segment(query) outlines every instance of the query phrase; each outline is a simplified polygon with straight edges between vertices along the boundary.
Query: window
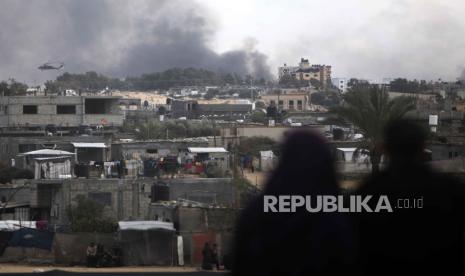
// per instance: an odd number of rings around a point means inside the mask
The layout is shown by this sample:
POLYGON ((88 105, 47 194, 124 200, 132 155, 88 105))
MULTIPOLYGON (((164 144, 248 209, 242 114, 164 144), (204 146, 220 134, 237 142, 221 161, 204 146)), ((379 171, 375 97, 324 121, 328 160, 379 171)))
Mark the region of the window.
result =
POLYGON ((297 109, 299 110, 303 110, 303 104, 302 100, 297 100, 297 109))
POLYGON ((76 114, 76 106, 74 105, 57 105, 57 114, 76 114))
POLYGON ((37 105, 23 105, 23 114, 36 114, 38 113, 38 109, 37 105))
POLYGON ((288 105, 289 103, 289 109, 293 110, 294 108, 294 100, 289 100, 288 105))
POLYGON ((158 153, 158 149, 146 149, 146 153, 153 154, 154 154, 158 153))
POLYGON ((275 100, 271 100, 270 103, 270 105, 275 106, 273 105, 277 105, 276 104, 275 100))

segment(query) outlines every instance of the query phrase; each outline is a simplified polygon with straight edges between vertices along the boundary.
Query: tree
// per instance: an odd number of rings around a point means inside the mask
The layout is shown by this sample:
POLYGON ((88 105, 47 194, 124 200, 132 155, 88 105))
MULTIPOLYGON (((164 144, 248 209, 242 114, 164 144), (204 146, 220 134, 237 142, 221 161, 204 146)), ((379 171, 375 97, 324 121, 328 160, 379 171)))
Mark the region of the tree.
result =
POLYGON ((382 153, 382 147, 383 131, 386 124, 390 121, 403 117, 409 111, 415 109, 414 99, 411 97, 398 97, 390 100, 386 89, 381 89, 376 86, 370 86, 369 88, 363 89, 357 89, 349 91, 344 97, 345 103, 341 106, 334 108, 332 111, 336 113, 340 118, 350 122, 364 135, 363 145, 359 149, 367 149, 370 153, 370 158, 372 165, 372 172, 375 173, 379 171, 379 165, 382 153))
POLYGON ((280 149, 279 144, 275 141, 268 137, 262 136, 256 136, 242 139, 237 148, 238 153, 241 155, 249 155, 257 157, 260 157, 260 151, 264 151, 271 150, 276 154, 274 155, 279 155, 280 149))
POLYGON ((261 110, 256 110, 251 114, 250 119, 252 122, 257 123, 266 124, 268 120, 267 119, 267 114, 261 110))
POLYGON ((0 95, 11 96, 25 95, 28 87, 26 84, 18 82, 14 79, 12 78, 7 81, 9 82, 4 81, 0 82, 0 95))
POLYGON ((75 198, 77 202, 76 206, 71 206, 67 209, 67 213, 69 220, 71 224, 71 230, 75 232, 107 232, 105 233, 115 232, 117 228, 117 224, 112 219, 104 217, 104 206, 89 198, 82 195, 79 195, 75 198))

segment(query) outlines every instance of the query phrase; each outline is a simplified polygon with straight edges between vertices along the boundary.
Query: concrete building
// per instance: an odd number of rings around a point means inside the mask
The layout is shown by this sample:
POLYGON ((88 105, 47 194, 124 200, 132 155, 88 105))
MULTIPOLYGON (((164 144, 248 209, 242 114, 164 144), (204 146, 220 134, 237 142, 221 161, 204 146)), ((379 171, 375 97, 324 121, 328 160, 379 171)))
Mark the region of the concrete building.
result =
POLYGON ((54 125, 58 127, 77 127, 81 125, 86 125, 95 126, 99 125, 108 126, 121 126, 123 122, 124 116, 119 106, 120 97, 110 96, 37 96, 33 97, 17 96, 10 96, 8 97, 0 97, 0 128, 15 127, 38 127, 50 125, 54 125))
POLYGON ((103 148, 104 145, 110 145, 110 139, 103 136, 27 136, 23 137, 10 136, 0 137, 0 161, 7 163, 11 163, 11 159, 15 159, 15 164, 17 167, 21 167, 25 164, 22 164, 23 159, 17 156, 27 152, 45 149, 51 149, 67 151, 76 153, 77 161, 79 162, 83 162, 91 160, 96 161, 105 161, 110 155, 110 147, 103 148), (97 145, 101 148, 96 148, 97 145))
POLYGON ((297 80, 304 81, 316 80, 320 82, 322 86, 326 86, 331 79, 331 66, 327 65, 315 64, 310 64, 308 59, 301 58, 301 60, 298 66, 287 66, 285 63, 283 67, 278 67, 278 75, 280 79, 288 74, 297 80))
POLYGON ((348 85, 349 79, 345 78, 332 78, 331 81, 334 86, 342 93, 346 93, 348 89, 348 85))
POLYGON ((187 153, 189 147, 208 147, 209 143, 209 139, 200 137, 198 138, 172 139, 166 140, 135 141, 123 142, 114 142, 112 145, 112 151, 111 155, 114 160, 124 159, 132 159, 139 160, 147 158, 158 158, 173 155, 177 156, 181 153, 187 153))
POLYGON ((130 179, 80 179, 53 179, 19 180, 14 183, 0 187, 0 198, 9 199, 8 204, 13 219, 16 207, 28 209, 17 209, 25 214, 23 220, 47 220, 50 224, 65 225, 69 222, 66 211, 69 206, 75 204, 76 196, 83 195, 93 199, 104 206, 104 215, 117 220, 154 220, 153 214, 150 210, 151 204, 160 201, 170 201, 183 199, 217 206, 232 207, 235 203, 235 191, 232 179, 228 178, 186 178, 157 180, 152 178, 130 179), (168 188, 160 198, 160 190, 152 188, 161 185, 168 188))
POLYGON ((300 92, 300 93, 276 94, 269 95, 265 95, 261 96, 261 101, 262 99, 267 107, 272 105, 277 106, 279 110, 292 111, 306 111, 310 110, 310 97, 309 93, 304 93, 300 92))
POLYGON ((219 119, 229 120, 244 119, 244 116, 249 115, 254 109, 254 105, 252 102, 244 103, 220 103, 216 104, 204 103, 200 103, 195 100, 173 100, 171 107, 171 113, 173 118, 177 118, 184 117, 188 119, 195 119, 203 117, 216 117, 219 119))

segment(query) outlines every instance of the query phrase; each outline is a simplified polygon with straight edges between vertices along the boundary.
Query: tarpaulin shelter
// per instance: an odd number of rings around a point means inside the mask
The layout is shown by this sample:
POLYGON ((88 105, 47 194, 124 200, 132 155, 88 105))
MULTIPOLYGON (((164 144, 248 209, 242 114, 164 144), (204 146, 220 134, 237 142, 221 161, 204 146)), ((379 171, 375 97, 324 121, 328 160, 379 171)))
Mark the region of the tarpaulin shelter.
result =
POLYGON ((20 230, 14 231, 9 241, 9 246, 14 247, 31 247, 49 250, 50 252, 53 242, 54 236, 54 232, 48 231, 43 231, 35 229, 29 228, 21 228, 20 230))
POLYGON ((150 221, 121 221, 118 223, 119 227, 119 240, 123 254, 123 263, 126 265, 171 265, 175 264, 177 242, 177 238, 175 234, 175 230, 172 222, 150 221))

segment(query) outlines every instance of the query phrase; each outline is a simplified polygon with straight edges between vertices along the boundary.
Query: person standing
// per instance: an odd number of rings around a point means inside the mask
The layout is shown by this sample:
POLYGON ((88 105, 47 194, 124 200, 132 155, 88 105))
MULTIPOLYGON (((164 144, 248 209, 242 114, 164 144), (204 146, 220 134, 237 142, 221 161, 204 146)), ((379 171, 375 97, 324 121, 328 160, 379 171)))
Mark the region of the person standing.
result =
POLYGON ((464 259, 465 201, 465 184, 447 174, 435 172, 426 161, 425 145, 428 134, 426 129, 412 121, 402 120, 396 120, 387 124, 384 135, 384 141, 385 155, 388 161, 385 169, 367 179, 359 189, 358 194, 362 196, 372 196, 374 206, 380 196, 386 196, 392 206, 392 212, 375 213, 377 212, 356 214, 358 221, 359 251, 361 271, 361 275, 464 275, 464 259))
POLYGON ((302 207, 294 212, 264 212, 265 195, 277 198, 291 195, 304 197, 308 196, 315 197, 322 195, 335 196, 339 195, 335 166, 330 149, 326 140, 319 134, 305 130, 296 130, 288 134, 282 146, 279 164, 268 179, 263 192, 250 202, 241 215, 237 224, 232 261, 232 275, 236 276, 253 275, 267 276, 288 275, 304 275, 321 276, 352 275, 356 265, 356 245, 355 236, 349 216, 345 213, 329 212, 310 213, 302 207))
POLYGON ((213 262, 211 263, 215 264, 217 270, 221 269, 220 268, 219 263, 218 252, 218 248, 216 242, 214 245, 213 243, 212 252, 212 260, 213 262))
POLYGON ((211 266, 213 259, 213 253, 211 248, 208 242, 207 241, 204 245, 204 249, 202 251, 203 260, 202 263, 202 269, 208 270, 212 270, 212 264, 211 266))
POLYGON ((97 247, 94 242, 91 242, 87 248, 86 252, 87 262, 87 267, 94 267, 96 266, 97 254, 97 247))

